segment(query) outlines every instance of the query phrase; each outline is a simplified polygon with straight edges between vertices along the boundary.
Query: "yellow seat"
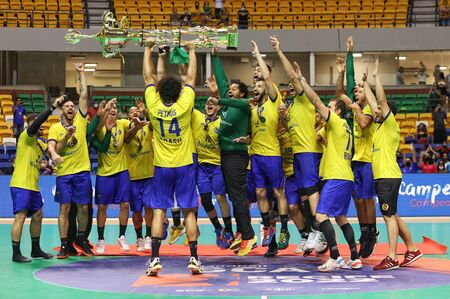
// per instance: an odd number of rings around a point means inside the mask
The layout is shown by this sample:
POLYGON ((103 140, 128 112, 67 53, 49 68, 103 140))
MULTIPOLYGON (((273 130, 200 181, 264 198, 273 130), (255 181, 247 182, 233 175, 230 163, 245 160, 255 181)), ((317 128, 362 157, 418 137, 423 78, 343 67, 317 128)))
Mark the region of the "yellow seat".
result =
POLYGON ((22 6, 24 10, 28 10, 29 11, 34 10, 35 7, 34 2, 33 2, 29 0, 23 0, 22 2, 22 6))
POLYGON ((400 121, 400 120, 402 121, 406 120, 406 114, 401 113, 400 115, 400 113, 395 116, 396 120, 400 121))
POLYGON ((407 153, 411 153, 412 152, 411 145, 409 144, 401 144, 399 148, 399 151, 403 154, 407 153))
POLYGON ((34 2, 35 6, 35 10, 41 11, 45 11, 46 9, 46 4, 45 0, 35 0, 34 2))
POLYGON ((417 113, 407 113, 405 117, 405 120, 408 121, 414 121, 414 122, 418 120, 419 118, 419 114, 417 113))
POLYGON ((408 129, 413 128, 415 129, 416 128, 415 121, 404 121, 402 124, 402 128, 408 129))
POLYGON ((22 6, 22 4, 20 0, 10 0, 10 9, 13 10, 21 10, 22 6))

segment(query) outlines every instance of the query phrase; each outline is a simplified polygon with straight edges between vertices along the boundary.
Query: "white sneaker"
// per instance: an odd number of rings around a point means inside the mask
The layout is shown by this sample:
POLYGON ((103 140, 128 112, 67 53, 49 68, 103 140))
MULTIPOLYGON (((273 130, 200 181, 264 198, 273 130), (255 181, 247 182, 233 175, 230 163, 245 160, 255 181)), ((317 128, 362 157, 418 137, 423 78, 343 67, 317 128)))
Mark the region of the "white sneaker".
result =
POLYGON ((363 266, 363 265, 360 259, 351 260, 351 259, 343 266, 341 267, 344 269, 348 269, 357 270, 362 268, 363 266))
POLYGON ((189 263, 188 264, 188 268, 191 272, 193 274, 200 274, 203 272, 201 264, 195 257, 190 257, 189 263))
POLYGON ((130 249, 128 242, 125 236, 123 235, 121 236, 119 236, 121 237, 117 239, 117 243, 120 247, 121 250, 125 251, 129 251, 130 249))
POLYGON ((153 260, 149 259, 147 263, 149 266, 146 272, 146 275, 149 276, 156 276, 162 269, 163 268, 160 262, 160 259, 158 258, 154 258, 153 260))
POLYGON ((338 257, 336 260, 331 258, 330 258, 322 265, 318 266, 318 268, 317 269, 322 272, 327 272, 334 271, 341 268, 345 265, 345 262, 343 258, 342 257, 338 257))
POLYGON ((306 243, 303 250, 306 251, 310 251, 314 250, 317 246, 317 237, 316 237, 318 233, 317 231, 313 230, 309 235, 306 243))
POLYGON ((98 242, 96 246, 96 252, 97 254, 101 254, 105 253, 106 244, 105 240, 98 240, 98 242))
POLYGON ((294 251, 294 253, 299 254, 304 252, 304 249, 307 242, 307 239, 306 238, 302 238, 299 244, 294 251))
POLYGON ((147 236, 146 238, 145 236, 144 245, 144 250, 147 251, 151 251, 151 242, 152 244, 151 238, 147 236))
POLYGON ((317 253, 319 253, 327 249, 327 243, 324 236, 322 232, 317 231, 315 239, 316 245, 315 249, 317 253))
POLYGON ((144 251, 144 245, 145 243, 143 239, 142 238, 138 238, 136 244, 136 251, 140 252, 144 251))

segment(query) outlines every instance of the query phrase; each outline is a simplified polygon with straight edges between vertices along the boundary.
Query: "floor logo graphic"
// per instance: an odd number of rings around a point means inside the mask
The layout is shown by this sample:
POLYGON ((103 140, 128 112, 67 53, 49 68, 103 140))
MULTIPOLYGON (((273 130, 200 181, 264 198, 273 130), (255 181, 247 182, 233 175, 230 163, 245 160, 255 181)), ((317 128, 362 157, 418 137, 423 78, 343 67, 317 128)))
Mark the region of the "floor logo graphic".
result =
POLYGON ((258 256, 251 256, 244 259, 237 257, 205 257, 201 259, 204 267, 204 275, 192 275, 188 272, 187 265, 188 257, 161 257, 164 268, 158 277, 149 277, 145 275, 147 257, 133 257, 105 259, 100 259, 57 265, 42 269, 35 273, 36 277, 43 281, 64 286, 90 290, 161 295, 206 295, 210 296, 243 295, 295 295, 300 293, 304 295, 366 292, 431 287, 450 284, 450 274, 411 269, 401 269, 387 273, 374 271, 368 266, 359 271, 351 270, 341 270, 330 273, 321 273, 316 270, 321 261, 315 258, 287 257, 269 259, 258 256))

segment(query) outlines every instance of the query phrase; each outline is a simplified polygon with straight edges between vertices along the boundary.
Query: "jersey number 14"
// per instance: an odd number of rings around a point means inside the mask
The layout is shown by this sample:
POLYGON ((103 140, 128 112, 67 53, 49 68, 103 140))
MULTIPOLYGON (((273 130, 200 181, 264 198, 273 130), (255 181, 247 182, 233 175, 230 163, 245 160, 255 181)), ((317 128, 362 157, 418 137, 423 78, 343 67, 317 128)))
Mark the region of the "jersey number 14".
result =
MULTIPOLYGON (((168 133, 171 134, 175 134, 176 136, 180 136, 181 130, 179 127, 178 121, 177 118, 173 118, 169 126, 168 133)), ((160 126, 161 136, 164 137, 165 137, 164 123, 163 119, 159 118, 158 118, 160 126)))

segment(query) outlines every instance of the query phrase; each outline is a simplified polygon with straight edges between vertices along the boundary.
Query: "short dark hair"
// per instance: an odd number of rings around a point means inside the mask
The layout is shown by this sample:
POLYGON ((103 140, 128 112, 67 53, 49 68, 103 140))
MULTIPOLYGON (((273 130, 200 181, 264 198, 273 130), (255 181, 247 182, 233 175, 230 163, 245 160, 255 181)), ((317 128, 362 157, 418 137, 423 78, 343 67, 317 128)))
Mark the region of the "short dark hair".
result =
POLYGON ((333 99, 330 101, 335 101, 336 110, 339 109, 341 111, 340 116, 341 117, 343 118, 345 115, 347 110, 346 107, 345 102, 340 99, 333 99))
POLYGON ((243 94, 243 98, 248 98, 248 87, 244 82, 236 80, 232 80, 230 84, 230 87, 233 84, 237 84, 240 92, 243 94))
POLYGON ((175 78, 168 76, 170 77, 165 77, 160 80, 158 84, 158 91, 161 98, 164 102, 176 102, 181 92, 181 82, 175 78))
POLYGON ((396 103, 393 101, 387 101, 387 103, 389 107, 389 108, 395 117, 396 113, 397 115, 398 109, 396 103))

